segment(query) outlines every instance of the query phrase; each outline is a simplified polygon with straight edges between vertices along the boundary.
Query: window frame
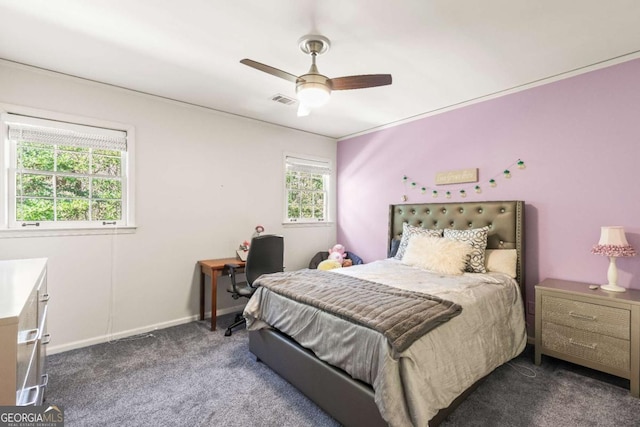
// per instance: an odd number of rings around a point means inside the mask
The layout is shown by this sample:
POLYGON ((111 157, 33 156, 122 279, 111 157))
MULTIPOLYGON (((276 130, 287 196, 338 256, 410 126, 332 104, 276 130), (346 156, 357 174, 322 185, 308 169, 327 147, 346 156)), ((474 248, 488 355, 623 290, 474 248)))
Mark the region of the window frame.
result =
POLYGON ((68 114, 54 112, 6 104, 0 104, 0 157, 1 161, 0 180, 0 238, 7 237, 21 237, 61 235, 111 234, 115 232, 126 233, 132 232, 136 229, 135 218, 135 129, 133 125, 68 114), (104 221, 102 225, 99 221, 49 221, 41 223, 38 227, 22 227, 23 221, 16 221, 15 215, 16 197, 16 158, 17 152, 16 143, 9 140, 7 121, 16 121, 14 115, 24 116, 24 123, 32 122, 37 123, 39 119, 60 122, 65 127, 73 129, 75 125, 114 130, 126 133, 127 143, 126 152, 121 153, 121 177, 123 196, 122 203, 122 219, 114 224, 104 221))
POLYGON ((333 220, 331 213, 332 203, 335 191, 335 171, 333 166, 333 162, 331 159, 312 155, 288 152, 283 153, 283 225, 297 226, 322 226, 332 224, 333 220), (287 183, 287 176, 288 172, 287 167, 288 163, 288 158, 292 158, 299 159, 301 164, 305 161, 312 163, 318 163, 323 164, 329 169, 329 173, 323 176, 323 191, 325 192, 324 203, 324 220, 319 220, 315 218, 309 219, 299 217, 294 220, 290 219, 288 214, 289 202, 287 183))

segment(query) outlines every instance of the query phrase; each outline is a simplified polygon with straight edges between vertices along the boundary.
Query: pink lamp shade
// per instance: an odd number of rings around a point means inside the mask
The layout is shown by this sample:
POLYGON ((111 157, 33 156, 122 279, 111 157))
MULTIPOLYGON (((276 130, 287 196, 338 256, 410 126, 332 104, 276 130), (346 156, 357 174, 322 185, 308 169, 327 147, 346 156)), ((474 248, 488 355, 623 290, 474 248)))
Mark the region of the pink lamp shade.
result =
POLYGON ((626 239, 625 233, 623 227, 619 226, 606 226, 601 228, 601 235, 598 244, 593 247, 591 253, 610 257, 609 266, 607 276, 609 283, 601 286, 602 290, 614 292, 625 292, 625 289, 617 284, 618 272, 617 274, 616 257, 628 257, 635 256, 635 251, 629 244, 626 239))
POLYGON ((603 226, 601 229, 601 235, 598 244, 593 247, 591 253, 605 256, 622 257, 628 257, 636 255, 634 248, 628 244, 623 226, 603 226))

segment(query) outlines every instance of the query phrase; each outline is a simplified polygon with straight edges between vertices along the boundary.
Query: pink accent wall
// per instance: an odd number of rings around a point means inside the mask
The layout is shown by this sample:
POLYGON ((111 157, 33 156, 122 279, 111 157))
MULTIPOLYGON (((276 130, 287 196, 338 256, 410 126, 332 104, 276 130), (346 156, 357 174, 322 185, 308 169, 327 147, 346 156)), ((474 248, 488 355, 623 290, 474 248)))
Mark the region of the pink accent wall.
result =
MULTIPOLYGON (((494 200, 524 200, 526 220, 526 265, 527 301, 534 301, 534 285, 547 277, 606 284, 608 258, 590 254, 591 247, 598 242, 601 225, 624 225, 628 242, 640 253, 640 58, 631 61, 418 120, 338 142, 337 175, 338 241, 368 262, 386 257, 388 205, 402 203, 401 195, 408 195, 407 203, 494 200), (469 185, 437 186, 442 194, 436 199, 402 183, 403 174, 424 186, 435 187, 435 172, 478 167, 482 195, 467 190, 468 195, 464 200, 456 193, 469 185), (496 177, 497 187, 491 189, 486 181, 520 158, 526 163, 526 169, 510 168, 513 178, 496 177), (454 195, 446 201, 442 192, 450 189, 454 195)), ((618 259, 619 285, 640 290, 640 256, 618 259)))

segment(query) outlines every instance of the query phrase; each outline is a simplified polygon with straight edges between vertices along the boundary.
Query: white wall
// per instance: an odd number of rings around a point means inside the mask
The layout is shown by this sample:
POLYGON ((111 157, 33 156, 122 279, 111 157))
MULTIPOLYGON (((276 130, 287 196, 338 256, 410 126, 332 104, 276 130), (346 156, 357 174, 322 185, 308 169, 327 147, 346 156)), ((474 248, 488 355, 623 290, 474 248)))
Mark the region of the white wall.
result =
MULTIPOLYGON (((283 152, 294 152, 329 158, 335 163, 337 142, 331 139, 58 74, 0 61, 0 103, 4 103, 130 124, 136 127, 136 221, 138 228, 134 234, 117 235, 11 238, 0 239, 0 259, 47 257, 49 261, 49 288, 51 296, 48 326, 52 336, 51 352, 64 350, 190 320, 198 314, 199 276, 196 260, 233 256, 240 242, 251 237, 255 225, 262 224, 268 233, 284 234, 286 267, 291 270, 305 267, 314 254, 335 244, 336 225, 324 227, 283 227, 282 222, 283 152)), ((239 302, 231 299, 226 291, 227 277, 219 281, 218 314, 233 311, 239 302)))

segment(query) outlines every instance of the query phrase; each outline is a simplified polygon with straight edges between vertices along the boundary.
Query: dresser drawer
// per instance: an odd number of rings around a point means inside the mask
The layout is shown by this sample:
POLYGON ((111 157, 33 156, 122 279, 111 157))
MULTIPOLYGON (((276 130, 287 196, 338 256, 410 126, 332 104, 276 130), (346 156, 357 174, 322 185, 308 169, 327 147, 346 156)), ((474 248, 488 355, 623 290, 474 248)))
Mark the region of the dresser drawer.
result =
POLYGON ((542 344, 543 348, 594 362, 617 369, 621 369, 626 371, 630 370, 630 341, 590 332, 552 323, 543 322, 542 333, 542 344))
POLYGON ((630 340, 630 321, 631 315, 630 310, 571 300, 547 295, 542 295, 542 321, 566 326, 580 330, 622 339, 625 340, 630 340))

